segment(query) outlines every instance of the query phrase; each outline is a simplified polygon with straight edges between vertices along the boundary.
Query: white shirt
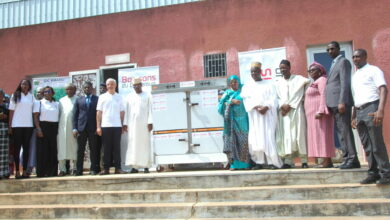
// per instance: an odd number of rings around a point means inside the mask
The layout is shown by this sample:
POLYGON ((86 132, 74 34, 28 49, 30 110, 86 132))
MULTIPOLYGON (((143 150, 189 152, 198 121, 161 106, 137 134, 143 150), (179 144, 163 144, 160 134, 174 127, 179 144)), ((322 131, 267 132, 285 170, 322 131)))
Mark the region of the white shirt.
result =
POLYGON ((122 123, 120 117, 120 113, 125 111, 125 107, 124 103, 122 99, 122 96, 117 93, 114 93, 113 95, 108 92, 105 93, 101 95, 100 94, 97 105, 97 109, 98 111, 102 111, 102 116, 101 127, 122 127, 122 123))
POLYGON ((39 119, 40 121, 51 122, 58 122, 59 120, 59 103, 55 101, 50 102, 44 98, 40 102, 40 107, 39 104, 37 108, 34 108, 34 113, 39 112, 40 112, 40 116, 39 119))
POLYGON ((9 108, 9 110, 13 110, 14 112, 12 120, 12 127, 33 127, 33 121, 32 117, 33 109, 34 107, 39 105, 38 100, 37 102, 31 93, 26 94, 22 93, 19 102, 15 103, 13 94, 11 97, 9 108))
POLYGON ((379 95, 379 87, 386 84, 385 78, 382 70, 375 66, 371 65, 367 63, 367 64, 356 71, 352 78, 352 91, 355 104, 356 107, 359 107, 367 103, 379 100, 380 96, 379 95))

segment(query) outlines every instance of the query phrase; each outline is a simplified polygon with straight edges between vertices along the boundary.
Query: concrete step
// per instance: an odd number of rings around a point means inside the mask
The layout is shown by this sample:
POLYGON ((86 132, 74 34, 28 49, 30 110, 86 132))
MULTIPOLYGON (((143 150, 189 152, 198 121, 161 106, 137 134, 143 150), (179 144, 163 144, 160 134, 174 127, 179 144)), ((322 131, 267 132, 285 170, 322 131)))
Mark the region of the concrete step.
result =
POLYGON ((379 215, 386 216, 390 215, 390 199, 378 198, 380 199, 351 199, 329 200, 305 200, 271 201, 220 202, 175 203, 134 204, 88 204, 82 205, 78 204, 72 205, 18 205, 14 206, 10 205, 4 205, 0 206, 0 219, 31 219, 54 218, 100 218, 111 219, 115 218, 130 219, 149 219, 206 218, 211 218, 215 217, 224 218, 255 218, 278 217, 294 217, 325 216, 370 216, 379 215))
MULTIPOLYGON (((310 216, 312 217, 280 217, 260 218, 235 218, 233 219, 246 220, 389 220, 390 218, 389 216, 330 216, 314 217, 310 216)), ((233 218, 191 218, 191 220, 226 220, 230 219, 231 220, 233 218)))
POLYGON ((144 190, 122 191, 86 191, 44 192, 8 193, 0 193, 0 205, 29 205, 33 204, 37 205, 52 204, 122 204, 139 203, 175 203, 214 202, 255 201, 290 200, 310 200, 333 199, 381 198, 390 198, 390 185, 386 186, 378 186, 374 184, 367 185, 355 184, 326 184, 322 185, 306 185, 272 186, 240 187, 200 189, 181 189, 159 190, 144 190))
MULTIPOLYGON (((171 220, 185 220, 189 219, 194 220, 233 220, 231 219, 238 220, 389 220, 390 218, 389 216, 327 216, 315 217, 309 216, 311 217, 280 217, 258 218, 190 218, 170 219, 171 220)), ((155 219, 142 219, 145 220, 166 220, 164 219, 159 219, 153 218, 155 219)), ((79 220, 81 219, 67 218, 67 220, 79 220)), ((127 219, 115 219, 118 220, 129 220, 127 219)), ((102 220, 110 220, 108 219, 99 219, 102 220)), ((47 219, 40 219, 43 220, 49 220, 47 219)))
POLYGON ((178 172, 164 173, 136 174, 125 174, 119 175, 97 176, 63 177, 41 178, 33 178, 17 180, 13 179, 1 181, 0 188, 0 193, 31 192, 53 192, 76 191, 112 191, 135 190, 166 189, 216 188, 227 187, 240 187, 277 185, 328 184, 351 183, 357 183, 366 177, 366 169, 341 170, 334 168, 329 169, 298 169, 243 171, 229 171, 225 170, 209 171, 178 172))

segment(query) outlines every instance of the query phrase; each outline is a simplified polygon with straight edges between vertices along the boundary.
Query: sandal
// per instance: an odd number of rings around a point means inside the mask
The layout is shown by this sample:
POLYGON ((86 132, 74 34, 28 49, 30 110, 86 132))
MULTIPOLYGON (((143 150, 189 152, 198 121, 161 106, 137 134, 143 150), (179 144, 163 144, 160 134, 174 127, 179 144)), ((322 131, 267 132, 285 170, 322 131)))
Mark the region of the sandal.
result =
POLYGON ((16 171, 15 174, 15 179, 21 179, 22 177, 18 171, 16 171))

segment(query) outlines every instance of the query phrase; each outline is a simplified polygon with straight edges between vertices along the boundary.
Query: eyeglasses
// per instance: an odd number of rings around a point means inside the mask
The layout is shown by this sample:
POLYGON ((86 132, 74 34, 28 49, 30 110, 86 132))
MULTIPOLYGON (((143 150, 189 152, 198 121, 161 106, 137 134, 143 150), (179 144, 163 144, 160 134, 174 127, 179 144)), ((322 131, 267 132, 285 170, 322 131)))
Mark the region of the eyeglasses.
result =
POLYGON ((306 72, 311 73, 316 71, 320 69, 310 69, 306 72))
POLYGON ((42 92, 45 94, 49 94, 53 93, 49 90, 42 92))

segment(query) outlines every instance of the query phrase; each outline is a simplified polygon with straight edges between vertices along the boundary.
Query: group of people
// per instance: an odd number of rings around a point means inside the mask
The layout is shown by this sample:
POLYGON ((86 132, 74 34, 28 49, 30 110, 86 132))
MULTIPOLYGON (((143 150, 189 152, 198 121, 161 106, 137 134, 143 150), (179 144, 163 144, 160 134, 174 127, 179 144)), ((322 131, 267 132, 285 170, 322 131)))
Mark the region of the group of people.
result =
POLYGON ((84 82, 83 89, 84 95, 76 96, 76 88, 72 83, 65 86, 66 95, 57 101, 54 98, 55 90, 49 86, 37 89, 36 97, 31 93, 32 88, 30 80, 24 79, 20 82, 16 90, 11 96, 9 106, 4 101, 4 91, 0 89, 0 179, 9 178, 11 174, 9 145, 12 145, 16 179, 30 177, 32 169, 35 166, 37 177, 63 176, 70 174, 78 176, 83 175, 83 166, 87 142, 90 150, 90 175, 105 175, 110 173, 110 167, 115 167, 115 174, 126 173, 121 168, 124 164, 133 168, 129 171, 136 174, 139 168, 144 168, 145 173, 149 172, 148 168, 152 166, 151 141, 151 131, 153 127, 151 94, 143 91, 141 79, 137 78, 133 80, 134 92, 124 98, 116 92, 116 80, 109 78, 106 83, 101 85, 101 96, 93 95, 93 84, 89 82, 84 82), (127 131, 127 145, 123 155, 121 155, 121 134, 127 131), (19 157, 22 148, 22 158, 19 157))
MULTIPOLYGON (((364 148, 369 168, 367 178, 361 181, 362 184, 374 183, 390 184, 390 166, 387 152, 382 133, 382 124, 387 96, 387 88, 383 72, 377 67, 367 63, 367 52, 363 49, 355 50, 352 58, 357 70, 353 75, 351 63, 340 54, 339 42, 331 41, 327 47, 327 52, 333 60, 329 73, 317 61, 310 65, 308 72, 311 79, 291 73, 291 63, 287 60, 282 60, 279 67, 282 74, 275 82, 262 80, 262 63, 253 62, 250 69, 252 80, 242 85, 239 76, 233 75, 228 80, 229 88, 225 91, 219 102, 218 111, 224 118, 224 129, 223 133, 224 151, 228 157, 230 170, 270 168, 274 169, 281 168, 285 169, 294 167, 296 159, 300 158, 301 168, 308 168, 308 158, 322 158, 322 163, 316 166, 320 168, 333 168, 332 158, 335 154, 335 137, 339 140, 343 154, 343 161, 339 168, 344 169, 360 168, 360 163, 358 159, 352 129, 356 127, 364 148)), ((36 98, 32 93, 31 81, 25 79, 21 81, 7 104, 4 91, 0 89, 0 179, 9 178, 11 174, 9 160, 12 153, 15 166, 15 178, 29 178, 32 169, 35 165, 37 177, 65 176, 70 173, 78 176, 83 175, 84 158, 87 142, 90 150, 90 175, 106 175, 110 173, 110 167, 115 167, 115 174, 126 173, 121 169, 123 164, 131 167, 130 173, 137 173, 139 168, 143 168, 145 173, 149 172, 148 168, 152 166, 151 132, 153 128, 152 109, 152 95, 142 90, 142 81, 138 78, 133 79, 134 92, 124 98, 116 92, 117 82, 110 77, 101 87, 100 96, 93 95, 93 86, 91 82, 85 82, 82 88, 84 95, 76 96, 76 88, 72 83, 66 86, 66 96, 57 101, 53 98, 55 91, 49 86, 37 89, 36 98), (121 136, 127 132, 126 149, 121 148, 121 136), (13 153, 9 152, 9 145, 13 145, 13 153), (20 150, 24 150, 20 159, 20 150)))
POLYGON ((387 88, 383 72, 377 67, 367 63, 367 52, 363 49, 358 49, 354 51, 352 59, 357 69, 353 76, 351 63, 340 54, 340 46, 338 42, 332 41, 327 45, 327 52, 333 60, 329 73, 326 73, 324 66, 316 62, 310 65, 308 72, 311 79, 291 73, 291 63, 287 60, 282 60, 279 67, 282 74, 275 82, 263 80, 261 76, 262 71, 260 62, 253 62, 250 69, 252 80, 242 85, 239 78, 235 74, 228 79, 229 88, 224 93, 219 102, 218 111, 224 118, 224 129, 223 133, 224 151, 228 156, 230 170, 244 169, 279 168, 287 169, 295 166, 295 159, 300 158, 301 168, 308 168, 308 158, 322 158, 322 163, 314 166, 320 168, 333 168, 332 158, 335 154, 335 137, 339 140, 344 160, 338 168, 343 169, 361 168, 357 154, 352 129, 356 128, 362 143, 368 163, 368 177, 360 182, 364 184, 374 183, 383 184, 390 184, 390 164, 382 132, 382 124, 387 96, 387 88))

